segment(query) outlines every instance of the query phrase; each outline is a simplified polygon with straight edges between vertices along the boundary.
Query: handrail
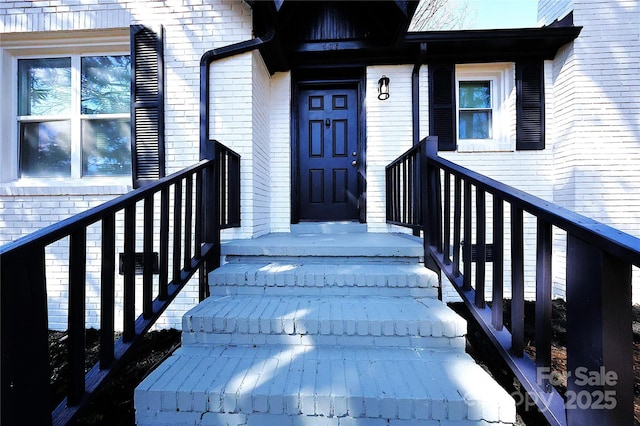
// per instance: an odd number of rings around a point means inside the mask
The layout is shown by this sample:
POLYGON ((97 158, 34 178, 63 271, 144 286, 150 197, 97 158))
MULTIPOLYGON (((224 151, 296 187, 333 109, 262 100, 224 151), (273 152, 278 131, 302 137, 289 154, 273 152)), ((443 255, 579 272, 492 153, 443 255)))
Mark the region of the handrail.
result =
POLYGON ((68 424, 89 400, 95 390, 107 379, 152 326, 194 274, 200 270, 200 300, 208 296, 207 272, 220 265, 220 229, 240 225, 240 156, 216 141, 209 141, 215 150, 211 157, 172 175, 0 247, 0 285, 1 345, 0 382, 2 394, 0 421, 3 425, 24 424, 68 424), (68 322, 68 348, 69 368, 67 397, 51 413, 48 342, 47 299, 45 250, 49 245, 68 238, 69 299, 68 322), (87 229, 98 224, 101 230, 100 290, 101 294, 99 362, 85 376, 85 336, 87 257, 87 229), (122 279, 118 281, 124 292, 123 300, 115 299, 117 246, 123 247, 120 257, 122 279), (115 342, 115 303, 123 304, 122 336, 115 342), (137 227, 136 211, 141 203, 142 223, 137 227), (136 300, 136 289, 141 286, 142 300, 136 300), (142 275, 141 282, 136 280, 136 275, 142 275))
POLYGON ((427 138, 387 166, 387 222, 393 224, 421 230, 424 236, 425 263, 449 279, 489 341, 493 344, 545 418, 553 425, 612 424, 633 424, 633 371, 631 297, 631 265, 640 266, 640 239, 462 167, 437 155, 437 138, 427 138), (551 385, 551 309, 552 263, 554 232, 566 235, 566 255, 567 321, 567 392, 565 401, 551 385), (524 275, 525 245, 524 212, 537 220, 535 235, 536 291, 535 333, 536 361, 532 361, 524 351, 524 275), (511 286, 512 300, 511 331, 503 327, 504 272, 507 261, 511 266, 511 286), (493 235, 492 259, 487 259, 487 235, 493 235), (492 285, 491 307, 485 301, 486 284, 492 285), (492 268, 492 280, 485 279, 488 265, 492 268), (505 228, 508 224, 511 236, 506 239, 505 228), (505 219, 505 203, 509 208, 509 218, 505 219), (488 221, 487 204, 493 217, 488 221), (472 244, 475 240, 475 257, 472 256, 472 244))

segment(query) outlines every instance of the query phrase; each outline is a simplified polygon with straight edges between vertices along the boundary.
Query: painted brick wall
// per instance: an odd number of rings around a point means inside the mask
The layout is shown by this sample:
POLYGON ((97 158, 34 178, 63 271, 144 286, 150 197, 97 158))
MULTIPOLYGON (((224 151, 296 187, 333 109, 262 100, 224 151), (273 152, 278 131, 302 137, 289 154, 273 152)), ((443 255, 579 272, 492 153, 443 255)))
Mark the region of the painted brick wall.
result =
MULTIPOLYGON (((636 95, 640 87, 637 76, 640 71, 640 7, 637 1, 575 0, 571 2, 540 2, 539 19, 545 24, 565 15, 567 9, 573 8, 574 24, 583 28, 579 37, 573 44, 562 49, 553 62, 553 85, 556 95, 552 108, 555 175, 554 201, 568 208, 634 235, 640 237, 640 192, 638 186, 640 171, 637 166, 640 159, 640 103, 636 95)), ((560 277, 556 282, 556 292, 564 294, 564 281, 560 277)), ((640 302, 640 288, 635 284, 634 303, 640 302)), ((640 275, 634 268, 634 282, 638 282, 640 275)))
MULTIPOLYGON (((48 0, 44 1, 0 1, 0 33, 5 39, 20 40, 21 33, 48 32, 51 38, 73 36, 73 31, 122 29, 121 33, 128 34, 128 27, 133 24, 155 25, 162 24, 165 30, 165 121, 167 173, 172 173, 194 163, 199 157, 199 92, 200 58, 208 50, 252 38, 251 8, 241 0, 190 0, 187 5, 183 0, 90 0, 82 1, 48 0)), ((33 186, 0 183, 0 245, 11 241, 24 233, 49 225, 130 190, 128 179, 120 184, 107 181, 94 186, 85 182, 66 182, 69 191, 40 184, 33 186)), ((251 54, 229 59, 224 65, 214 64, 212 78, 215 83, 227 85, 224 99, 212 98, 214 117, 211 135, 242 153, 251 151, 252 136, 253 64, 251 54)), ((47 259, 51 273, 48 282, 50 328, 66 329, 66 265, 60 259, 67 249, 64 241, 49 249, 47 259)), ((179 327, 183 311, 197 304, 197 280, 193 280, 160 321, 159 327, 179 327)), ((10 86, 11 63, 15 57, 5 52, 0 57, 0 79, 3 89, 10 86)), ((88 271, 87 304, 91 307, 98 307, 97 279, 93 271, 88 271)), ((99 232, 89 229, 88 257, 99 258, 99 232)), ((6 121, 0 121, 0 146, 6 153, 7 144, 14 144, 6 121)), ((88 326, 98 326, 98 310, 92 310, 88 318, 88 326)), ((251 197, 251 182, 243 182, 245 197, 251 197)), ((243 156, 243 167, 252 167, 251 156, 243 156)), ((3 102, 0 112, 6 117, 8 104, 3 102)), ((128 53, 128 43, 120 49, 128 53)))
POLYGON ((290 195, 291 189, 291 175, 290 171, 291 157, 291 118, 290 114, 291 90, 291 72, 281 73, 274 74, 271 80, 269 109, 271 122, 270 133, 270 159, 271 167, 270 186, 271 232, 289 232, 291 219, 291 199, 290 195))
POLYGON ((271 208, 270 191, 271 180, 270 129, 271 110, 270 105, 270 82, 269 73, 258 52, 254 52, 252 56, 253 82, 253 133, 252 138, 254 163, 251 171, 253 175, 254 210, 254 221, 253 236, 269 233, 270 229, 271 208))
MULTIPOLYGON (((366 167, 367 189, 367 220, 368 230, 372 232, 383 232, 390 228, 386 223, 385 200, 385 166, 413 146, 412 126, 411 75, 413 66, 408 65, 400 66, 376 66, 368 67, 366 73, 366 99, 365 103, 366 111, 367 133, 366 147, 367 151, 366 167), (390 78, 390 97, 386 100, 382 101, 377 98, 378 81, 383 74, 390 78)), ((405 231, 394 227, 395 231, 405 231)))

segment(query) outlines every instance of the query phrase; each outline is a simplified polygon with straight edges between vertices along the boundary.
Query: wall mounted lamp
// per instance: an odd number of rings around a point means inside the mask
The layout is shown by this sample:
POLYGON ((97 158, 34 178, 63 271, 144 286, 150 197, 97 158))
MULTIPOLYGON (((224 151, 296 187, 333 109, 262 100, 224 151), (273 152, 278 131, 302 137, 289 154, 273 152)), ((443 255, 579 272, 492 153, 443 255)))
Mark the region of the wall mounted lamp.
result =
POLYGON ((384 75, 382 75, 378 82, 378 99, 380 100, 384 100, 388 99, 390 95, 389 93, 389 89, 390 79, 384 75))

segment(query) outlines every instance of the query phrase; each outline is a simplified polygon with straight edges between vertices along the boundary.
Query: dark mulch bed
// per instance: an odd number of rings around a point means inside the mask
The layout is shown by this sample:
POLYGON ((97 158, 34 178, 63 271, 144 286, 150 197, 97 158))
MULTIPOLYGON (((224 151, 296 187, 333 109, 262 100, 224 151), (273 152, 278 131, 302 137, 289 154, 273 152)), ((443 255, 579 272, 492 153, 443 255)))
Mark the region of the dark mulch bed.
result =
MULTIPOLYGON (((176 349, 180 343, 180 332, 174 329, 149 332, 144 336, 142 345, 128 356, 126 362, 121 365, 112 379, 96 391, 96 397, 78 417, 73 425, 135 425, 135 415, 133 403, 133 393, 135 388, 149 372, 176 349)), ((68 368, 66 360, 66 332, 51 331, 49 335, 51 366, 51 389, 54 408, 63 399, 67 381, 66 376, 68 368)), ((99 346, 99 331, 94 329, 87 329, 86 334, 86 350, 87 354, 85 366, 87 372, 97 362, 99 346)))
MULTIPOLYGON (((134 425, 133 390, 148 373, 180 345, 180 332, 175 329, 149 332, 144 338, 144 342, 139 349, 130 355, 128 362, 119 369, 113 379, 96 392, 96 397, 74 424, 79 425, 134 425)), ((468 321, 467 351, 481 365, 510 393, 521 393, 519 386, 505 366, 493 347, 487 343, 479 329, 472 321, 468 321)), ((553 302, 552 367, 562 382, 556 389, 562 396, 566 390, 566 360, 565 339, 566 307, 562 299, 553 302)), ((65 333, 52 331, 49 338, 51 353, 52 377, 52 399, 55 405, 62 399, 66 383, 66 350, 65 333)), ((635 401, 636 425, 640 417, 640 307, 635 306, 634 311, 634 343, 635 401)), ((535 358, 534 337, 534 303, 527 303, 525 308, 527 352, 535 358)), ((98 331, 90 328, 86 333, 87 351, 87 370, 97 361, 99 342, 98 331)), ((525 410, 523 406, 518 406, 518 425, 534 426, 548 424, 543 416, 534 410, 525 410)), ((464 306, 460 303, 451 303, 451 307, 466 318, 464 306)), ((505 324, 508 328, 510 315, 510 304, 505 301, 505 324)))

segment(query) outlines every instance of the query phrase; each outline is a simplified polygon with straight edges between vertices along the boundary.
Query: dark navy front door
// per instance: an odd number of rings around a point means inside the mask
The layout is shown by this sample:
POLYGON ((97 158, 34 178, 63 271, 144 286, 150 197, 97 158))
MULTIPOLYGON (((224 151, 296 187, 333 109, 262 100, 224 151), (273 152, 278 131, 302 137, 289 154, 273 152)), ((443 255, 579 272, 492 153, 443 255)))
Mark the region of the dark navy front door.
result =
POLYGON ((298 156, 299 214, 300 220, 321 221, 348 220, 357 220, 359 216, 358 204, 360 197, 358 190, 358 175, 359 165, 357 88, 345 88, 343 89, 307 89, 299 91, 298 138, 298 156))

